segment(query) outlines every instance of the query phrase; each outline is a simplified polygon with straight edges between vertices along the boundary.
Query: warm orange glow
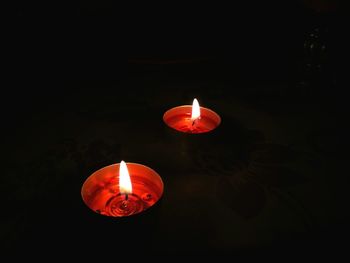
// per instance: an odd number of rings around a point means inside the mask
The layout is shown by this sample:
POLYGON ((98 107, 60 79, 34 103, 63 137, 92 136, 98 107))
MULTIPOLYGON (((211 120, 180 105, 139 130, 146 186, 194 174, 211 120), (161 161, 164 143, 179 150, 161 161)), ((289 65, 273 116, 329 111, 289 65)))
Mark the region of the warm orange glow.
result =
POLYGON ((119 186, 120 194, 131 194, 132 192, 132 186, 130 177, 126 163, 123 161, 121 161, 119 171, 119 186))
POLYGON ((196 98, 193 100, 192 111, 191 120, 193 120, 193 121, 199 118, 201 114, 200 113, 200 107, 197 99, 196 98))

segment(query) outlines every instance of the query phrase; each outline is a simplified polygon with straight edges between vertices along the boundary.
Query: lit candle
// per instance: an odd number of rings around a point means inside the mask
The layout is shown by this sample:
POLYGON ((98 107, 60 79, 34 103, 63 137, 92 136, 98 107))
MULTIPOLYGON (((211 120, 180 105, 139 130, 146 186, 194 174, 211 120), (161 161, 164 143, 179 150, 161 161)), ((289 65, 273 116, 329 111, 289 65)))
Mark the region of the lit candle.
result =
POLYGON ((205 133, 211 131, 217 127, 221 123, 221 119, 219 115, 213 111, 207 108, 200 107, 197 99, 194 99, 193 104, 176 107, 169 110, 163 115, 163 119, 166 124, 170 127, 180 132, 196 134, 201 133, 205 133))
POLYGON ((83 200, 88 207, 99 214, 115 217, 122 217, 137 214, 151 207, 161 198, 163 191, 163 183, 161 178, 155 171, 148 167, 140 164, 132 163, 126 163, 122 160, 121 163, 107 166, 93 173, 83 184, 81 192, 83 200))

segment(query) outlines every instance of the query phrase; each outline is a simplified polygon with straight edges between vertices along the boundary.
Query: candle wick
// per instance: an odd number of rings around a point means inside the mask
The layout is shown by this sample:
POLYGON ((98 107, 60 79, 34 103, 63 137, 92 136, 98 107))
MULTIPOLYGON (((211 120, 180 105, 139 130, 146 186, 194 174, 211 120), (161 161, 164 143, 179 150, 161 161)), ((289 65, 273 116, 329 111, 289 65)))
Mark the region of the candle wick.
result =
POLYGON ((125 201, 129 200, 128 199, 128 194, 125 194, 125 201))
POLYGON ((194 119, 192 123, 192 126, 194 126, 196 121, 196 119, 194 119))

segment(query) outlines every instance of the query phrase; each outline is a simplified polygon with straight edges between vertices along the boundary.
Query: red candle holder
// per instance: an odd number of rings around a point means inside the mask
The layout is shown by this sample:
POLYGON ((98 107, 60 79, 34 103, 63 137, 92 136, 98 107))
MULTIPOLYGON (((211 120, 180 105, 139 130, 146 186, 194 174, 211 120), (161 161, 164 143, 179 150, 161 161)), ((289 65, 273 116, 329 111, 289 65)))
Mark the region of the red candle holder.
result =
POLYGON ((102 215, 114 217, 123 217, 138 214, 154 205, 162 196, 164 186, 161 178, 155 171, 148 167, 137 163, 127 163, 127 168, 129 172, 132 186, 132 193, 126 194, 120 192, 119 181, 119 173, 120 163, 104 167, 90 175, 83 184, 81 192, 82 198, 86 205, 92 210, 102 215))
POLYGON ((210 109, 203 107, 199 107, 200 111, 200 116, 194 119, 192 116, 192 110, 195 105, 182 105, 184 106, 179 106, 171 109, 165 112, 163 116, 163 121, 170 127, 178 131, 185 133, 196 134, 209 132, 213 130, 219 126, 221 122, 220 116, 215 112, 210 109))

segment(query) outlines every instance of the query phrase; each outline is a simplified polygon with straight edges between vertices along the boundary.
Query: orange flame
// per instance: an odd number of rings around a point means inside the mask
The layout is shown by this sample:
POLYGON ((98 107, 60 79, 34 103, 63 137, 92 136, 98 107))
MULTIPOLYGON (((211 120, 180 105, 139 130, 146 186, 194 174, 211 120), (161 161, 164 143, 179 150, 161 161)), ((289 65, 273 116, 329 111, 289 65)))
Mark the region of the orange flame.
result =
POLYGON ((200 107, 197 99, 195 98, 193 101, 192 109, 191 120, 193 121, 199 118, 200 118, 201 114, 200 113, 200 107))
POLYGON ((132 192, 132 186, 130 177, 126 163, 123 161, 121 161, 119 171, 119 189, 121 194, 131 194, 132 192))

